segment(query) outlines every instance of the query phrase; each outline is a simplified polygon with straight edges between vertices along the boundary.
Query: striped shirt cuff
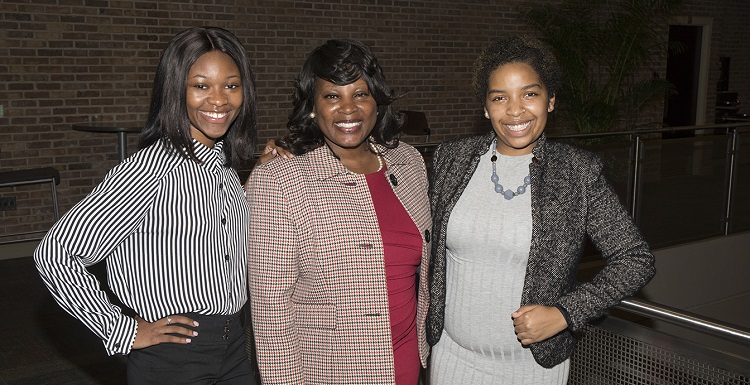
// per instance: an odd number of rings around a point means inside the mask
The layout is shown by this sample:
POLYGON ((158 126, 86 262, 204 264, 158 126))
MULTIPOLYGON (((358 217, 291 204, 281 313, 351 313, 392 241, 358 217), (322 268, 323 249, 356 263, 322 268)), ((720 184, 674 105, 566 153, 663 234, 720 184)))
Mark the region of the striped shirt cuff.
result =
POLYGON ((108 339, 104 342, 108 355, 120 354, 125 355, 130 352, 134 342, 137 331, 137 323, 134 318, 121 314, 115 323, 108 339))

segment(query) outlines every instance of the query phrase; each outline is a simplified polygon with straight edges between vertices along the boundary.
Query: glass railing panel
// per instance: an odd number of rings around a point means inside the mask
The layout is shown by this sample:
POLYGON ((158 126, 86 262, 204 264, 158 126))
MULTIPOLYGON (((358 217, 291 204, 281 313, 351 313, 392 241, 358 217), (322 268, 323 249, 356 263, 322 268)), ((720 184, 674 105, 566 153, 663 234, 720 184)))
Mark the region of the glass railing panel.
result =
MULTIPOLYGON (((604 174, 628 212, 630 212, 631 202, 630 194, 632 181, 632 161, 630 161, 633 151, 634 141, 631 141, 629 135, 623 135, 603 138, 593 138, 578 139, 574 138, 558 139, 554 139, 586 150, 591 152, 598 156, 602 161, 604 174)), ((588 239, 583 247, 583 261, 598 259, 599 252, 588 239)))
POLYGON ((725 174, 727 159, 726 154, 728 135, 668 139, 644 139, 640 172, 640 187, 637 193, 638 199, 636 211, 637 222, 647 240, 653 248, 662 247, 721 235, 723 234, 725 174))
POLYGON ((631 171, 631 162, 629 162, 631 155, 633 142, 626 136, 616 136, 607 138, 595 139, 585 139, 581 140, 573 139, 569 139, 561 140, 577 147, 585 149, 594 153, 601 159, 604 167, 603 171, 605 176, 619 197, 622 204, 628 207, 630 203, 629 194, 630 188, 629 187, 631 171))

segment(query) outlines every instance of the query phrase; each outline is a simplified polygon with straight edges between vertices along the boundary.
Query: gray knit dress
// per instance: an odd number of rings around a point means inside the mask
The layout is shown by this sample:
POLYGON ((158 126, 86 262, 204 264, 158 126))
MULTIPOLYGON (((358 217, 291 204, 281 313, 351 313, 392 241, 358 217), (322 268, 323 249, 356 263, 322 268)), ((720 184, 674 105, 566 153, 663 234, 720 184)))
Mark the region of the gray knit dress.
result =
MULTIPOLYGON (((511 314, 520 307, 521 297, 531 241, 531 186, 522 194, 508 200, 493 190, 491 150, 482 156, 479 165, 452 212, 448 223, 446 243, 446 294, 445 325, 440 341, 432 348, 429 377, 429 385, 542 384, 567 384, 569 359, 548 370, 536 363, 530 350, 522 347, 514 333, 511 314)), ((497 154, 497 173, 504 188, 515 191, 528 174, 532 155, 508 156, 497 154)))

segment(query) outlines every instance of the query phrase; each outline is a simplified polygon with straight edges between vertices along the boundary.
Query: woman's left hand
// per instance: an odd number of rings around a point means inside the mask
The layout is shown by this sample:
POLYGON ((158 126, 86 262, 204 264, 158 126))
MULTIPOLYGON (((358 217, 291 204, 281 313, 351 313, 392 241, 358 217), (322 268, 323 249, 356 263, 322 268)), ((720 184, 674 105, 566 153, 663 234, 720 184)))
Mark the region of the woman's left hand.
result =
POLYGON ((274 139, 270 139, 267 143, 262 154, 259 158, 257 163, 262 164, 276 157, 290 158, 294 156, 292 153, 286 150, 278 145, 274 139))
POLYGON ((567 328, 568 324, 558 308, 540 305, 527 305, 520 308, 512 314, 515 332, 519 341, 524 345, 530 345, 530 344, 543 341, 557 334, 567 328))

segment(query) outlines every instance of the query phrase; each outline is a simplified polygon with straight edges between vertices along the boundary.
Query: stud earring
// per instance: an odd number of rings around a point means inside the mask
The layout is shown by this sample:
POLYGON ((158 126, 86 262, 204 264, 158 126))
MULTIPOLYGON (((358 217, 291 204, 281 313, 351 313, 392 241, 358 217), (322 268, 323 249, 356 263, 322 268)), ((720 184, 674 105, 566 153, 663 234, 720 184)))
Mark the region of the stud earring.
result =
POLYGON ((490 119, 490 117, 488 113, 488 112, 485 111, 484 114, 485 118, 490 119))
POLYGON ((311 112, 309 115, 309 116, 311 119, 315 119, 316 117, 316 116, 315 112, 311 112))

